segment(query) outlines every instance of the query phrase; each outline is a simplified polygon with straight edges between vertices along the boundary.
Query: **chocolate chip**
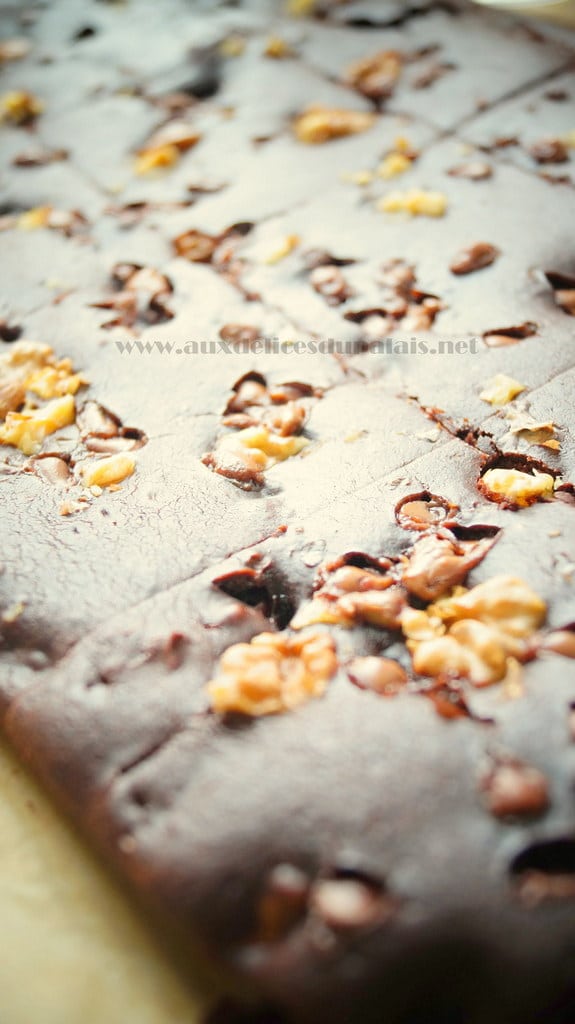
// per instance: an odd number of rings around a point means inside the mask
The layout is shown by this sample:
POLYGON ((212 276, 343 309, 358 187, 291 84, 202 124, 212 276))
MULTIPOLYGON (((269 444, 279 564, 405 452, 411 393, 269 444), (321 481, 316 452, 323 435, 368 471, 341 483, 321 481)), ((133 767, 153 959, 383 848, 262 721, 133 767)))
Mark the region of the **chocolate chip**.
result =
POLYGON ((534 907, 546 901, 575 899, 575 841, 569 837, 539 841, 528 847, 515 857, 510 866, 510 872, 518 898, 528 907, 534 907))
POLYGON ((479 242, 459 252, 450 265, 451 272, 457 275, 463 275, 471 273, 484 268, 492 264, 499 255, 499 251, 496 247, 489 243, 479 242))
POLYGON ((91 25, 86 25, 75 32, 73 36, 73 41, 81 41, 90 38, 94 37, 98 32, 97 28, 91 25))
POLYGON ((395 505, 395 514, 396 522, 404 529, 422 531, 444 523, 458 511, 458 506, 439 496, 435 495, 428 491, 424 491, 406 496, 395 505))
POLYGON ((529 153, 537 163, 563 163, 569 160, 569 150, 566 144, 562 139, 549 137, 541 139, 532 144, 528 149, 529 153))
POLYGON ((257 569, 246 567, 231 571, 213 579, 212 584, 224 593, 249 606, 258 609, 267 618, 273 621, 279 630, 284 629, 293 617, 295 610, 295 605, 287 591, 286 582, 279 573, 267 564, 257 569))
POLYGON ((484 180, 492 177, 493 171, 491 165, 486 162, 477 160, 473 160, 462 164, 454 166, 447 171, 448 175, 475 181, 484 180))
POLYGON ((20 324, 12 323, 5 319, 0 319, 0 338, 3 342, 10 343, 19 339, 22 333, 22 328, 20 324))
POLYGON ((549 787, 545 775, 537 769, 517 760, 497 760, 480 782, 480 786, 485 804, 492 815, 499 818, 512 818, 535 817, 544 813, 549 807, 549 787))
POLYGON ((552 88, 547 90, 544 94, 545 99, 554 102, 561 102, 565 101, 569 99, 569 94, 566 90, 557 88, 552 88))

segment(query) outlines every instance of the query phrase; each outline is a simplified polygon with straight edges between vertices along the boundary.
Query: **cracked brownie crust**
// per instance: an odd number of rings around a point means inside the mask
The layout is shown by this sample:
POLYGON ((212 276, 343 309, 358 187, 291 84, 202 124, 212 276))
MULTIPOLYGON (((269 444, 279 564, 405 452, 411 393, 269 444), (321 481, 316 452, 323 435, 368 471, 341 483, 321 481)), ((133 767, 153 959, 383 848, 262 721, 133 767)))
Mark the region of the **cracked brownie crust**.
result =
MULTIPOLYGON (((6 290, 0 321, 1 714, 4 733, 145 904, 179 932, 186 957, 206 956, 244 1004, 271 1006, 254 1019, 343 1024, 571 1024, 575 1011, 575 818, 573 800, 575 676, 573 374, 573 41, 458 3, 196 4, 172 2, 137 21, 112 4, 5 10, 0 74, 5 197, 0 235, 6 290)), ((222 1007, 213 1021, 244 1020, 244 1010, 222 1007)))

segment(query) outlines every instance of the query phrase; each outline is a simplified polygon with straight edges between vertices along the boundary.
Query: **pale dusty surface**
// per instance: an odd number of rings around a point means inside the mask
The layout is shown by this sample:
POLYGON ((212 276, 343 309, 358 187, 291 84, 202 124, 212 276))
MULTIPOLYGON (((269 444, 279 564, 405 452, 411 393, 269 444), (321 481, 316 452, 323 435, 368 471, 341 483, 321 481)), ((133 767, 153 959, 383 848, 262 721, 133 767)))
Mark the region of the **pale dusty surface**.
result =
POLYGON ((201 1020, 200 999, 187 990, 119 891, 2 745, 0 749, 0 919, 2 923, 0 966, 0 1018, 3 1024, 105 1024, 195 1024, 201 1020))

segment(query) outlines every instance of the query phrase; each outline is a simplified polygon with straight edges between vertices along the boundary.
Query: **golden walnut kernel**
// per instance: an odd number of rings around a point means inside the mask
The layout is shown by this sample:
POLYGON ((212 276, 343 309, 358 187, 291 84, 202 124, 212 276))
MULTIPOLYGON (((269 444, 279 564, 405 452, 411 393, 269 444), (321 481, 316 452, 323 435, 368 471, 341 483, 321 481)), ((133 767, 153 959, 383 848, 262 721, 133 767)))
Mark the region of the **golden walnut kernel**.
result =
POLYGON ((376 119, 375 114, 369 112, 327 107, 320 105, 314 105, 298 116, 294 122, 294 132, 298 141, 308 144, 317 144, 345 136, 362 132, 372 127, 376 119))
POLYGON ((481 562, 495 542, 495 537, 490 537, 477 541, 458 542, 445 537, 429 535, 416 542, 412 550, 406 567, 402 575, 402 582, 409 592, 426 601, 435 600, 456 585, 462 583, 471 569, 481 562))
POLYGON ((125 453, 119 453, 106 458, 88 463, 81 468, 81 475, 84 486, 101 488, 116 485, 133 474, 135 470, 136 464, 134 457, 125 453))
POLYGON ((485 472, 478 482, 479 489, 489 498, 494 501, 522 508, 526 507, 540 500, 551 500, 554 494, 555 480, 551 474, 535 471, 533 474, 514 469, 494 468, 485 472))
POLYGON ((26 391, 31 391, 45 399, 55 398, 70 394, 74 394, 87 382, 83 376, 74 373, 70 359, 56 360, 53 350, 49 345, 22 340, 11 345, 9 351, 0 357, 0 418, 4 419, 9 412, 17 410, 24 403, 26 391))
POLYGON ((349 66, 344 75, 345 83, 352 86, 371 99, 380 100, 390 96, 401 73, 403 61, 399 51, 389 51, 380 51, 370 56, 362 58, 349 66))
POLYGON ((334 641, 327 633, 309 633, 300 637, 293 637, 286 633, 266 633, 255 636, 250 643, 233 644, 220 658, 217 673, 207 686, 213 709, 219 713, 235 712, 257 717, 286 711, 323 694, 329 681, 337 669, 337 660, 334 641))
POLYGON ((311 600, 300 607, 291 623, 292 628, 299 629, 318 623, 339 625, 349 627, 361 622, 381 628, 399 629, 400 617, 405 605, 405 595, 401 587, 393 586, 393 578, 368 570, 347 564, 336 570, 311 600))
POLYGON ((5 422, 0 428, 0 444, 5 444, 19 448, 26 455, 31 455, 38 451, 46 437, 60 429, 73 423, 75 418, 75 408, 74 399, 70 394, 60 398, 55 399, 41 408, 8 413, 5 422))
POLYGON ((525 386, 514 379, 504 374, 497 374, 480 394, 480 399, 493 405, 502 405, 506 404, 525 390, 525 386))
POLYGON ((390 193, 380 199, 377 204, 377 209, 383 212, 402 212, 414 216, 442 217, 447 209, 447 198, 443 193, 418 189, 413 188, 404 192, 396 191, 390 193))
POLYGON ((546 615, 546 605, 523 580, 515 577, 502 575, 490 579, 468 591, 459 592, 432 605, 424 612, 406 610, 402 617, 402 627, 408 639, 406 644, 412 653, 414 669, 422 675, 436 676, 444 673, 467 678, 476 686, 490 685, 503 679, 507 672, 511 658, 523 659, 527 653, 528 640, 542 624, 546 615))
POLYGON ((35 119, 43 111, 43 104, 33 94, 26 91, 16 90, 3 94, 0 98, 0 119, 6 120, 16 124, 25 124, 35 119))

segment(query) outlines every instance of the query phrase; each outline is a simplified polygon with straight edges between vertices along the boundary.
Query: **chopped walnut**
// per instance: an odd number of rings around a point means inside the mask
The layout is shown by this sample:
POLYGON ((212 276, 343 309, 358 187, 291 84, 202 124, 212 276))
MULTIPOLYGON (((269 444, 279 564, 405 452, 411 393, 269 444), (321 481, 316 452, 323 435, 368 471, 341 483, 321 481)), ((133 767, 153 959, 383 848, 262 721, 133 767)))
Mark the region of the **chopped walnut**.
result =
POLYGON ((266 41, 264 51, 264 55, 273 59, 284 59, 294 56, 294 51, 284 39, 276 35, 271 35, 266 41))
POLYGON ((87 383, 84 377, 73 372, 71 361, 67 359, 57 361, 53 350, 49 345, 22 340, 14 343, 8 352, 0 356, 0 419, 5 419, 8 413, 17 410, 24 402, 26 391, 30 390, 44 398, 53 398, 68 394, 75 394, 81 386, 87 383))
POLYGON ((31 44, 28 39, 21 37, 13 37, 15 38, 5 39, 0 42, 0 64, 9 61, 22 59, 27 56, 31 48, 31 44))
POLYGON ((174 290, 169 278, 153 268, 131 263, 118 263, 111 269, 111 283, 117 292, 108 299, 92 304, 96 308, 117 311, 117 316, 103 324, 103 329, 117 326, 134 327, 137 323, 154 324, 164 322, 172 318, 173 314, 167 305, 167 298, 174 290))
POLYGON ((330 928, 336 931, 368 928, 380 924, 397 910, 397 901, 392 899, 377 886, 357 877, 337 877, 318 880, 312 890, 310 901, 312 911, 330 928))
POLYGON ((390 97, 401 74, 404 57, 397 51, 390 50, 388 51, 380 51, 370 56, 365 57, 355 62, 348 67, 344 75, 344 82, 353 87, 370 99, 379 101, 390 97))
POLYGON ((563 163, 569 161, 569 149, 567 144, 560 138, 547 137, 539 140, 535 142, 529 147, 528 152, 538 164, 554 163, 563 163))
POLYGON ((250 643, 240 643, 229 648, 220 659, 216 674, 207 686, 212 708, 219 713, 234 712, 256 717, 291 710, 313 698, 322 696, 337 667, 335 645, 331 637, 325 633, 310 633, 294 637, 284 633, 262 633, 252 639, 250 643))
POLYGON ((273 407, 264 411, 262 418, 263 424, 282 437, 287 437, 300 433, 304 425, 307 413, 305 408, 299 403, 292 401, 278 407, 273 407))
POLYGON ((547 780, 539 770, 516 760, 503 760, 496 762, 480 783, 487 809, 497 818, 531 817, 539 815, 546 811, 549 805, 549 789, 547 780))
POLYGON ((441 524, 458 511, 458 507, 443 498, 426 491, 407 496, 396 505, 395 516, 397 523, 404 529, 418 531, 424 531, 441 524))
POLYGON ((293 252, 297 248, 300 243, 300 237, 296 234, 288 234, 282 241, 265 259, 265 263, 269 265, 273 265, 280 262, 293 252))
POLYGON ((575 658, 575 631, 572 629, 561 629, 549 633, 543 638, 539 646, 540 649, 556 653, 569 658, 575 658))
POLYGON ((195 229, 191 229, 173 239, 172 244, 176 255, 193 262, 210 262, 219 242, 219 238, 202 232, 195 229))
POLYGON ((298 923, 303 920, 307 912, 309 881, 303 871, 288 863, 277 864, 267 877, 264 890, 259 900, 257 912, 256 941, 266 943, 279 941, 289 934, 298 923))
POLYGON ((173 166, 179 159, 181 154, 196 145, 201 140, 201 134, 184 122, 171 121, 158 129, 148 140, 145 146, 138 151, 135 167, 136 173, 142 175, 155 170, 163 169, 173 166))
POLYGON ((402 690, 408 681, 407 673, 397 661, 388 658, 368 656, 354 658, 347 666, 347 672, 350 678, 359 688, 372 691, 383 696, 393 696, 402 690))
POLYGON ((330 305, 336 305, 342 303, 352 294, 342 273, 338 267, 329 265, 315 268, 311 271, 309 279, 311 284, 314 289, 325 298, 330 305))
POLYGON ((468 248, 461 251, 450 264, 450 268, 451 272, 457 275, 465 275, 484 268, 494 263, 499 254, 499 250, 494 246, 489 243, 481 242, 473 245, 468 248))
POLYGON ((450 176, 464 178, 475 181, 484 180, 492 177, 493 171, 491 165, 486 162, 477 160, 473 160, 466 163, 454 166, 447 171, 450 176))
POLYGON ((477 619, 503 632, 510 638, 522 640, 531 636, 544 621, 547 609, 544 601, 520 578, 506 575, 500 575, 491 578, 465 592, 434 606, 445 621, 454 621, 462 619, 477 619))
POLYGON ((406 213, 412 216, 419 216, 440 217, 444 215, 447 209, 447 199, 442 193, 417 189, 411 189, 405 192, 391 192, 378 201, 377 208, 383 212, 389 212, 394 213, 399 212, 406 213))
POLYGON ((102 488, 113 486, 123 481, 135 472, 136 464, 134 457, 125 453, 117 453, 109 457, 82 465, 81 474, 83 485, 89 488, 95 487, 102 488))
POLYGON ((18 125, 23 125, 34 121, 43 110, 45 106, 33 94, 25 91, 15 90, 3 94, 0 98, 0 120, 4 120, 12 122, 18 125))
POLYGON ((25 409, 20 412, 11 411, 7 414, 5 422, 0 428, 0 444, 10 445, 19 448, 24 454, 29 455, 36 453, 40 448, 45 438, 60 429, 73 423, 75 418, 75 409, 74 398, 70 395, 55 399, 38 409, 25 409))
POLYGON ((376 119, 375 115, 368 112, 351 110, 339 108, 330 108, 317 105, 310 107, 303 113, 297 117, 294 123, 294 132, 298 141, 308 144, 318 144, 349 135, 365 131, 372 127, 376 119))
POLYGON ((314 623, 334 624, 349 627, 361 622, 387 629, 399 629, 402 610, 405 605, 405 595, 401 588, 393 585, 394 581, 391 576, 350 565, 345 565, 331 573, 311 601, 303 604, 298 610, 291 624, 293 628, 299 629, 314 623))
POLYGON ((259 339, 261 335, 260 329, 251 325, 235 323, 230 323, 223 326, 219 331, 219 335, 222 340, 230 343, 235 346, 244 346, 249 347, 259 339))
POLYGON ((478 484, 479 490, 491 500, 512 508, 524 508, 538 501, 552 500, 556 484, 555 478, 551 474, 536 471, 529 473, 514 469, 494 468, 486 471, 480 478, 478 484))
POLYGON ((440 600, 423 612, 407 608, 402 615, 402 627, 407 637, 407 646, 412 653, 414 670, 423 675, 435 676, 444 675, 467 678, 476 686, 490 685, 504 679, 513 660, 524 660, 530 656, 530 640, 544 620, 547 606, 521 579, 508 576, 496 576, 468 591, 440 600))
POLYGON ((442 636, 418 643, 413 652, 413 666, 416 673, 433 677, 444 675, 468 678, 476 686, 486 686, 503 680, 507 670, 507 657, 497 631, 474 619, 455 623, 448 632, 442 636))
POLYGON ((480 399, 492 405, 504 405, 526 390, 526 386, 520 383, 514 379, 504 374, 497 374, 489 383, 485 389, 479 395, 480 399))
POLYGON ((403 153, 391 151, 383 160, 377 168, 377 175, 382 179, 387 180, 400 175, 411 168, 413 160, 403 153))
POLYGON ((403 584, 409 592, 426 601, 433 601, 445 594, 453 587, 463 582, 470 570, 481 562, 495 542, 496 537, 490 537, 476 541, 458 541, 437 535, 430 535, 422 538, 415 543, 402 576, 403 584))

